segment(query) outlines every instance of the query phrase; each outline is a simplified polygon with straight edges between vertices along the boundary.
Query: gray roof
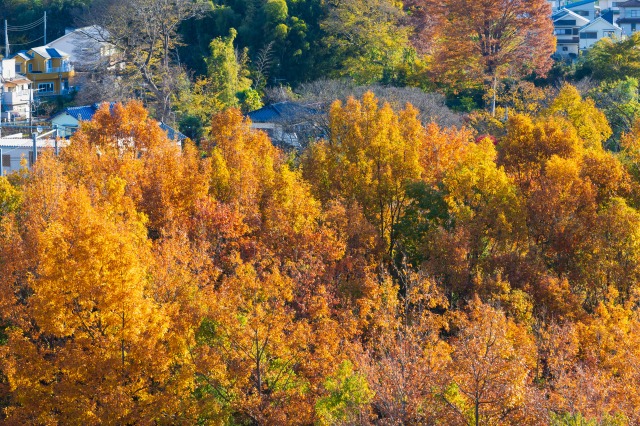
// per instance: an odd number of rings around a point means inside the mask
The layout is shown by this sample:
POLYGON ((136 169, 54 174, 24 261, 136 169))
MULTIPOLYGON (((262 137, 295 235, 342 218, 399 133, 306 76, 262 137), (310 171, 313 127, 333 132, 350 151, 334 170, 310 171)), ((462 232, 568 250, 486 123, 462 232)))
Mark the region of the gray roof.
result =
POLYGON ((315 115, 320 113, 320 111, 298 103, 286 101, 265 106, 257 110, 248 113, 247 115, 252 122, 260 123, 284 121, 288 121, 295 120, 306 117, 310 115, 315 115))

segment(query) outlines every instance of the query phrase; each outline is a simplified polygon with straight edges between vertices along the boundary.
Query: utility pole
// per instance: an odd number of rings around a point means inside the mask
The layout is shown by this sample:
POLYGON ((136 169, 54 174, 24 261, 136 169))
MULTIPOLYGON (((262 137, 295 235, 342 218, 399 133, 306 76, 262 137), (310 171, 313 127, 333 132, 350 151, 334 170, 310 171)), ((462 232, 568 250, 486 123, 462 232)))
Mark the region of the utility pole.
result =
POLYGON ((37 140, 38 134, 35 132, 32 133, 33 149, 32 159, 33 159, 32 165, 36 163, 38 154, 37 149, 37 140))
POLYGON ((8 35, 8 23, 6 19, 5 18, 4 24, 5 22, 5 58, 9 58, 10 54, 9 40, 8 35))
POLYGON ((32 87, 29 94, 29 121, 30 131, 33 125, 33 101, 34 91, 32 87))
POLYGON ((46 47, 47 43, 47 13, 48 12, 44 11, 44 44, 46 47))
POLYGON ((54 134, 55 138, 55 143, 54 147, 55 156, 58 156, 59 154, 59 130, 57 125, 55 125, 55 130, 54 134))

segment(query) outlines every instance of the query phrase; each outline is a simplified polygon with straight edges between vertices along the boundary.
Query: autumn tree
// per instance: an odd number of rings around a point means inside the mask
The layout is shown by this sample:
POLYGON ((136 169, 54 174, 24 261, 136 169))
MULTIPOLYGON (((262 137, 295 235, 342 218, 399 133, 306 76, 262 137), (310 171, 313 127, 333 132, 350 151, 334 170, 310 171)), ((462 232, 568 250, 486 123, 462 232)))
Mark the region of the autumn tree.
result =
MULTIPOLYGON (((12 406, 6 410, 9 421, 19 423, 79 423, 181 420, 181 396, 190 391, 192 375, 188 366, 186 347, 167 342, 168 318, 162 306, 151 297, 148 270, 150 247, 146 233, 145 216, 137 212, 131 198, 125 195, 125 181, 117 176, 103 182, 100 194, 92 194, 84 187, 76 188, 63 181, 50 179, 60 166, 51 163, 56 160, 42 156, 30 186, 35 192, 39 184, 57 186, 61 197, 48 218, 27 221, 31 235, 27 244, 36 257, 31 261, 33 274, 25 283, 30 292, 21 302, 25 304, 22 321, 14 323, 3 351, 2 368, 12 388, 12 406), (21 368, 24 362, 34 367, 29 369, 21 368)), ((40 214, 38 198, 30 198, 33 205, 25 214, 40 214)))
MULTIPOLYGON (((445 2, 424 1, 422 6, 436 21, 434 31, 437 35, 433 48, 433 75, 435 80, 456 90, 480 84, 484 84, 495 92, 498 80, 507 77, 515 78, 532 74, 545 75, 551 66, 551 55, 555 49, 552 23, 549 17, 551 13, 549 5, 541 0, 485 0, 471 3, 457 0, 449 0, 445 2)), ((492 111, 496 110, 494 101, 492 111)))
POLYGON ((535 360, 532 340, 525 328, 515 323, 500 311, 474 299, 469 308, 468 316, 461 325, 460 334, 453 340, 452 367, 452 382, 442 395, 449 408, 459 415, 460 424, 471 425, 486 425, 510 423, 538 423, 541 419, 535 419, 535 412, 527 411, 529 375, 535 360))
MULTIPOLYGON (((402 290, 400 296, 388 299, 380 308, 380 326, 372 339, 365 347, 365 352, 357 358, 361 369, 367 379, 368 385, 374 393, 371 404, 377 416, 377 422, 384 424, 421 424, 428 423, 437 417, 447 421, 451 420, 436 390, 447 385, 447 376, 446 371, 451 361, 451 347, 440 335, 449 331, 449 321, 448 302, 434 281, 426 276, 425 272, 415 272, 405 265, 397 272, 402 290)), ((398 291, 388 280, 384 291, 398 291)))
POLYGON ((583 99, 576 87, 566 84, 564 84, 546 112, 549 114, 559 115, 568 119, 577 131, 579 137, 583 139, 587 147, 599 147, 612 135, 612 131, 604 113, 595 106, 595 102, 591 99, 583 99))
POLYGON ((351 98, 344 104, 335 102, 330 113, 330 132, 328 140, 317 143, 310 149, 303 170, 321 200, 325 202, 336 197, 344 198, 348 202, 356 202, 362 207, 365 217, 376 226, 380 238, 384 241, 390 254, 394 248, 396 239, 394 226, 402 215, 406 203, 405 184, 419 178, 422 170, 419 160, 420 148, 424 131, 416 116, 416 110, 410 106, 396 114, 387 103, 380 107, 373 93, 366 93, 361 102, 351 98))

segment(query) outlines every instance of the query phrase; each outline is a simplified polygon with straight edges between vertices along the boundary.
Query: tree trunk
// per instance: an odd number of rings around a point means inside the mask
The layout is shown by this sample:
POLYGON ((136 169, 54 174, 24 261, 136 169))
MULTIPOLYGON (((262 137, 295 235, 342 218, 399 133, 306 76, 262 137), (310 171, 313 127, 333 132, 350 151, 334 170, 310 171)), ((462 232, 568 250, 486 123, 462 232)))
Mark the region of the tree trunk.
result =
POLYGON ((496 101, 497 78, 497 77, 496 73, 495 75, 494 73, 493 80, 493 85, 492 102, 492 106, 491 113, 492 117, 495 117, 496 101))

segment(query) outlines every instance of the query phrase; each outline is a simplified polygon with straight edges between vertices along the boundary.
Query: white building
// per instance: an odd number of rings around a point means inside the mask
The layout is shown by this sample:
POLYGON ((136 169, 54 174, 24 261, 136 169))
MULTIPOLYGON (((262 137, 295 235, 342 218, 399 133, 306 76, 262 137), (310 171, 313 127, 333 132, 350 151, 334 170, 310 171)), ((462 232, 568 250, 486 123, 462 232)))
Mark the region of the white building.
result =
POLYGON ((601 17, 599 17, 583 27, 579 31, 579 35, 580 39, 579 43, 579 47, 581 51, 589 48, 598 41, 604 38, 611 37, 620 38, 622 35, 622 28, 609 22, 601 17))
POLYGON ((591 21, 595 19, 599 15, 600 7, 596 5, 596 0, 584 0, 565 4, 562 8, 570 11, 591 21))
MULTIPOLYGON (((2 175, 17 171, 26 166, 29 167, 33 164, 33 140, 29 138, 24 138, 20 135, 11 136, 0 138, 0 171, 2 175)), ((46 150, 55 150, 56 140, 53 138, 47 138, 45 139, 38 139, 36 144, 38 155, 46 150)), ((61 139, 56 142, 59 144, 58 148, 64 147, 68 145, 68 141, 61 139)))
POLYGON ((570 58, 577 58, 579 53, 579 45, 580 40, 579 33, 580 29, 590 23, 588 18, 579 15, 567 9, 562 9, 554 14, 552 17, 554 27, 554 31, 557 41, 557 47, 556 54, 563 57, 570 58))
POLYGON ((628 36, 640 29, 640 1, 636 0, 631 0, 626 2, 618 3, 617 5, 620 11, 619 18, 617 19, 617 23, 622 29, 622 34, 628 36))
POLYGON ((31 114, 31 102, 33 94, 31 87, 31 81, 21 74, 16 73, 16 64, 14 59, 3 59, 0 63, 0 120, 5 121, 28 120, 31 114))
POLYGON ((111 44, 104 41, 108 39, 108 32, 104 29, 95 25, 66 31, 65 35, 49 43, 48 47, 54 48, 69 53, 69 60, 74 67, 76 71, 88 71, 109 65, 116 52, 115 47, 111 44))

